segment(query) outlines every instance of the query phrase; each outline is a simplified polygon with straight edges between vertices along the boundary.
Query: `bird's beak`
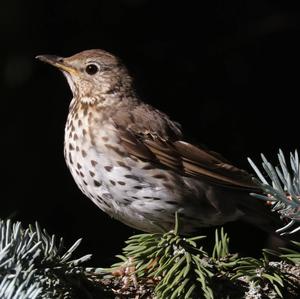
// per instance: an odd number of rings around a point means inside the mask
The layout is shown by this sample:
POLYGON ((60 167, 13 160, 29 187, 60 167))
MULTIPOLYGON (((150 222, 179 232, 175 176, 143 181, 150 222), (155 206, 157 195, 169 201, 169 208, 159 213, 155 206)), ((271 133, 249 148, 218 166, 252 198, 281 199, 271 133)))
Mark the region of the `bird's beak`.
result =
POLYGON ((44 62, 54 66, 63 71, 65 71, 70 74, 77 74, 77 70, 73 67, 66 63, 65 59, 61 57, 53 55, 39 55, 35 57, 38 59, 44 62))

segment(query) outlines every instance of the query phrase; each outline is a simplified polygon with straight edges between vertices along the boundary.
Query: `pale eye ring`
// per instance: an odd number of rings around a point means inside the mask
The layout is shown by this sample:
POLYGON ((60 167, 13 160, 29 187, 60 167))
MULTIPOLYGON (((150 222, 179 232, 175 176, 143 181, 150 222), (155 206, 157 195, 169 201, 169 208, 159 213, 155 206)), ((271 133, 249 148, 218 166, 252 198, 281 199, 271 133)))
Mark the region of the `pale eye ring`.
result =
POLYGON ((91 63, 87 65, 85 69, 86 73, 90 75, 94 75, 99 71, 99 67, 95 64, 93 63, 91 63))

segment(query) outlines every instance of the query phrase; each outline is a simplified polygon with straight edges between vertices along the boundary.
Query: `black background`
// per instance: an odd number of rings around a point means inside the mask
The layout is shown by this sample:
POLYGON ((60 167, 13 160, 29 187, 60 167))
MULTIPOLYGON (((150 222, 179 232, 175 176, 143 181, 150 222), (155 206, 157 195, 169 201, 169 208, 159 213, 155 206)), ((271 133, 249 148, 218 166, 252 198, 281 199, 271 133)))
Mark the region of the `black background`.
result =
MULTIPOLYGON (((165 111, 175 120, 181 122, 187 135, 221 153, 237 165, 250 170, 245 157, 249 156, 259 163, 259 154, 263 151, 275 164, 278 147, 287 152, 299 147, 299 86, 300 48, 299 43, 300 23, 298 7, 290 1, 241 0, 229 1, 152 1, 148 0, 96 1, 33 1, 11 0, 1 1, 0 8, 1 57, 0 66, 1 189, 1 218, 11 216, 28 224, 36 220, 50 232, 64 236, 68 245, 80 237, 85 238, 81 251, 85 253, 93 252, 97 262, 111 263, 110 258, 120 250, 124 239, 135 231, 109 218, 79 192, 65 165, 63 155, 63 131, 71 94, 63 76, 56 70, 38 62, 33 58, 39 54, 53 54, 68 56, 85 49, 102 48, 120 56, 137 79, 137 89, 146 101, 165 111)), ((254 235, 248 230, 244 234, 254 235)))

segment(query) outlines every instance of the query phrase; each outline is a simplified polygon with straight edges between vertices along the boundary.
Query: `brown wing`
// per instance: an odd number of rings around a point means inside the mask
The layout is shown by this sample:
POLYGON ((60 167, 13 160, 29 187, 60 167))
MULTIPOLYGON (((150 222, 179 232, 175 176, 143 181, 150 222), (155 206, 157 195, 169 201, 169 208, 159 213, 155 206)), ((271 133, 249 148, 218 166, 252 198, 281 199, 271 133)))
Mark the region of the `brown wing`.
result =
POLYGON ((181 156, 182 162, 184 168, 184 172, 193 176, 199 176, 212 182, 219 185, 225 185, 233 187, 240 188, 252 189, 256 190, 258 189, 257 185, 253 182, 252 177, 245 171, 236 167, 231 164, 219 154, 214 152, 205 150, 183 141, 177 141, 173 143, 173 145, 181 156))
POLYGON ((232 165, 220 155, 214 152, 205 150, 199 147, 180 140, 172 141, 164 140, 163 138, 149 134, 140 134, 136 135, 128 130, 119 130, 120 136, 123 145, 131 155, 145 160, 149 160, 156 163, 162 167, 166 167, 183 174, 205 180, 217 185, 225 186, 244 189, 257 190, 257 187, 252 180, 251 176, 246 171, 239 169, 232 165))
POLYGON ((157 163, 157 167, 166 167, 184 175, 190 176, 205 180, 217 185, 253 190, 257 190, 257 186, 253 182, 251 176, 246 172, 233 166, 219 154, 188 143, 183 141, 180 125, 170 120, 168 116, 149 105, 140 103, 129 111, 125 110, 119 109, 113 114, 112 118, 120 135, 120 141, 130 154, 141 159, 148 160, 157 163))

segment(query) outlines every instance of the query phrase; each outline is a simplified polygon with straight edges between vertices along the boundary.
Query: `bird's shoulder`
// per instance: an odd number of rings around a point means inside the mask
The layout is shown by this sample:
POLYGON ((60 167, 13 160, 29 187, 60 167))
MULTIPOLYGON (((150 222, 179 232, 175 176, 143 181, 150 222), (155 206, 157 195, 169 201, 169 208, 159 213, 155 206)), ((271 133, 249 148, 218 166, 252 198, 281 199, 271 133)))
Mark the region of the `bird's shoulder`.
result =
POLYGON ((171 120, 166 114, 153 107, 150 105, 143 103, 139 103, 136 105, 122 107, 122 105, 114 114, 112 118, 117 127, 127 130, 133 134, 142 138, 152 137, 153 139, 158 138, 162 140, 177 140, 182 138, 182 133, 180 124, 171 120))

